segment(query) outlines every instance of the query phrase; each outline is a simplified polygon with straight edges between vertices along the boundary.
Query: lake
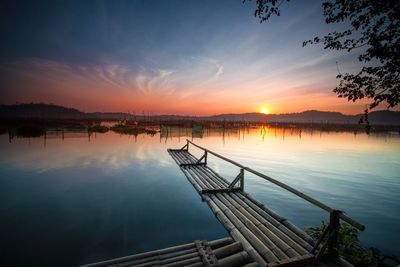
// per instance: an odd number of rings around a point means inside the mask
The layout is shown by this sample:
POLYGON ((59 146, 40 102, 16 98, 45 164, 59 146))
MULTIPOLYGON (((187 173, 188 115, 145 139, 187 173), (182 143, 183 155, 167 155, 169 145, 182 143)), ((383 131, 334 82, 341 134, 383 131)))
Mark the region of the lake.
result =
MULTIPOLYGON (((64 139, 54 133, 40 138, 13 138, 10 143, 7 135, 0 135, 0 205, 1 253, 3 266, 37 265, 52 266, 73 266, 190 242, 200 239, 211 240, 227 236, 226 231, 197 193, 167 152, 167 148, 179 148, 186 144, 185 139, 189 138, 198 144, 288 184, 335 208, 343 210, 353 218, 366 225, 366 230, 359 236, 364 246, 373 246, 390 255, 400 255, 400 137, 398 133, 374 134, 343 132, 301 131, 295 129, 267 128, 263 127, 228 131, 205 130, 202 134, 192 134, 190 129, 181 129, 165 134, 130 136, 109 132, 104 134, 66 133, 64 139)), ((245 189, 262 202, 301 227, 316 226, 328 218, 328 214, 296 196, 266 181, 245 173, 245 189)), ((238 174, 239 169, 212 156, 208 160, 209 165, 231 181, 238 174)), ((200 157, 201 151, 192 147, 190 151, 200 157)))

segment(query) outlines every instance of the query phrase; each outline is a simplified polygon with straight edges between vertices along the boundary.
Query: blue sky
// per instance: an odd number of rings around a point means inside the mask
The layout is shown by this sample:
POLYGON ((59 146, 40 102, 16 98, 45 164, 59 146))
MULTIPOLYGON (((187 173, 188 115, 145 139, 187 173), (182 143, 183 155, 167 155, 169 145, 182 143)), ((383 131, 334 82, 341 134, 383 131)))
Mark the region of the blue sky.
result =
POLYGON ((310 109, 335 110, 347 113, 358 113, 363 111, 364 102, 353 104, 338 98, 332 91, 336 84, 337 62, 341 72, 354 72, 359 66, 355 54, 324 50, 322 46, 301 47, 303 41, 328 32, 334 29, 331 25, 325 25, 320 0, 293 1, 282 5, 282 15, 262 24, 254 16, 255 2, 229 1, 150 1, 6 1, 1 4, 1 22, 2 41, 0 55, 1 102, 8 104, 19 102, 50 102, 73 107, 88 111, 143 111, 164 114, 213 114, 229 112, 253 112, 266 105, 274 113, 292 112, 310 109))

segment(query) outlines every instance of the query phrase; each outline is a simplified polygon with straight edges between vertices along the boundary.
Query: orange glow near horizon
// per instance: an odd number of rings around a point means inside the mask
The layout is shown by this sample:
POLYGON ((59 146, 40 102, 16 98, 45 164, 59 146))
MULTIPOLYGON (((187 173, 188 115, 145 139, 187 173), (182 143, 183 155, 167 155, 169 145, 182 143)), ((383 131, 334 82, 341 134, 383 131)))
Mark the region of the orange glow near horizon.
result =
POLYGON ((197 81, 186 81, 183 74, 179 75, 174 71, 159 70, 151 72, 132 71, 117 65, 99 65, 87 67, 77 66, 68 66, 54 61, 32 60, 7 67, 3 71, 12 83, 0 103, 4 104, 25 103, 51 103, 67 107, 75 108, 84 112, 128 112, 137 114, 168 115, 182 115, 205 116, 231 113, 240 114, 255 111, 265 114, 276 114, 302 112, 307 110, 336 111, 346 114, 359 114, 363 112, 368 101, 364 100, 354 103, 337 97, 331 90, 335 85, 323 82, 303 81, 299 85, 297 80, 291 82, 277 78, 273 81, 265 79, 244 79, 236 83, 230 80, 218 81, 216 76, 212 76, 209 80, 203 82, 197 81))
POLYGON ((268 108, 267 107, 263 107, 260 109, 260 113, 266 114, 266 115, 270 114, 270 112, 268 108))

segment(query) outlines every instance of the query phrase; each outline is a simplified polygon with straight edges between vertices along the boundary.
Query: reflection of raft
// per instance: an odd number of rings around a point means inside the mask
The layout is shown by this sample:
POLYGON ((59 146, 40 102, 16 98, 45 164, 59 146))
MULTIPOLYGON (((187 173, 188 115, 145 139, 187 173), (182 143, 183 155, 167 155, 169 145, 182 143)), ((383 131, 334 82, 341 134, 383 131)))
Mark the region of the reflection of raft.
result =
POLYGON ((192 128, 192 136, 194 137, 198 137, 202 138, 203 136, 204 130, 202 125, 193 125, 192 128))
POLYGON ((160 127, 160 137, 162 138, 179 137, 186 136, 184 137, 189 137, 190 135, 190 128, 174 127, 162 125, 160 127))
POLYGON ((161 133, 165 133, 169 131, 170 131, 170 127, 169 126, 161 125, 160 126, 160 131, 161 133))

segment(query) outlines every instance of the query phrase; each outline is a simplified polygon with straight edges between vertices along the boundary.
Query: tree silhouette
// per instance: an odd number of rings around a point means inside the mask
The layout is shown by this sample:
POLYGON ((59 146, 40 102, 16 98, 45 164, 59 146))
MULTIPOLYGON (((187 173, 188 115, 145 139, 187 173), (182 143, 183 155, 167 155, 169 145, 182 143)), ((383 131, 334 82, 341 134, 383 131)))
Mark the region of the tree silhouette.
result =
MULTIPOLYGON (((327 24, 349 22, 348 29, 341 31, 335 31, 321 37, 316 37, 311 40, 303 42, 303 46, 322 43, 326 49, 351 51, 355 49, 361 49, 358 59, 362 64, 361 70, 355 74, 339 72, 336 77, 340 80, 339 85, 332 90, 340 97, 347 98, 350 102, 365 98, 372 100, 366 110, 374 108, 382 103, 386 103, 388 108, 398 106, 400 99, 400 0, 331 0, 322 2, 323 13, 327 24)), ((261 23, 266 21, 272 16, 280 16, 280 6, 284 3, 291 0, 256 0, 255 16, 259 18, 261 23)))

